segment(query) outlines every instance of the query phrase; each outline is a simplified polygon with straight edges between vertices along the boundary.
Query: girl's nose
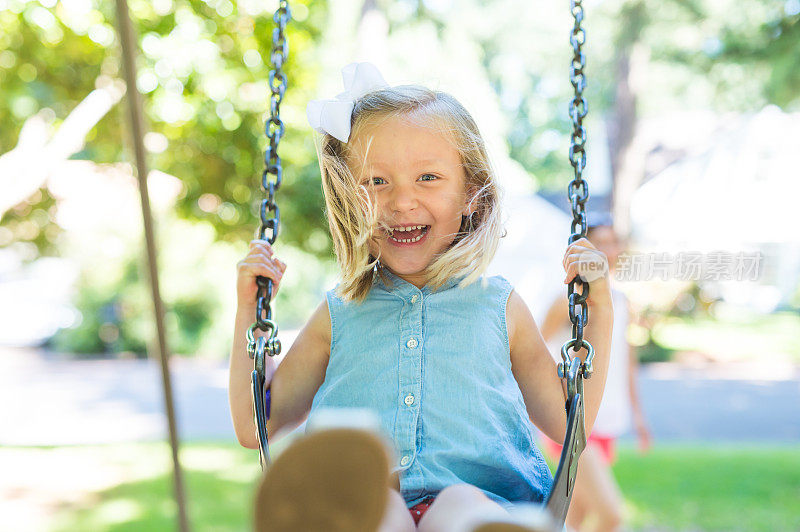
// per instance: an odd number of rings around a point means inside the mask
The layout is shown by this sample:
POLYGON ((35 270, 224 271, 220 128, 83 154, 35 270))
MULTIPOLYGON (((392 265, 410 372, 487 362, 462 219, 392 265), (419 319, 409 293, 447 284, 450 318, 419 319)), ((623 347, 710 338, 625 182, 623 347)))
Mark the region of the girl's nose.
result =
POLYGON ((394 211, 399 212, 412 210, 418 206, 418 199, 412 187, 398 186, 392 192, 390 200, 390 208, 394 211))

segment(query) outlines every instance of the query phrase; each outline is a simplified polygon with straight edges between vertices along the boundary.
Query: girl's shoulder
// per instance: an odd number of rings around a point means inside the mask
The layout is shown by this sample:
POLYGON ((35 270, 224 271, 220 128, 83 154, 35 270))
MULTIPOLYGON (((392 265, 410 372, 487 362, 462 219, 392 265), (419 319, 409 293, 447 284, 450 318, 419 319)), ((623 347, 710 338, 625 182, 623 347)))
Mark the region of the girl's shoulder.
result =
POLYGON ((513 286, 503 275, 491 275, 493 276, 482 275, 473 285, 478 286, 485 290, 488 289, 503 292, 509 292, 513 290, 513 286))
POLYGON ((498 274, 499 275, 487 276, 483 276, 490 282, 495 284, 495 286, 506 288, 510 287, 513 288, 513 286, 510 281, 503 276, 498 274))
POLYGON ((371 287, 366 297, 362 301, 350 300, 346 299, 340 294, 339 289, 340 284, 338 282, 334 287, 326 291, 325 295, 329 305, 339 306, 358 305, 367 301, 376 299, 376 296, 381 296, 386 291, 378 290, 375 285, 371 287))
POLYGON ((453 302, 465 302, 464 300, 470 304, 474 304, 486 306, 504 306, 514 288, 507 279, 501 275, 495 275, 491 276, 483 275, 476 280, 462 288, 447 291, 453 294, 453 302))

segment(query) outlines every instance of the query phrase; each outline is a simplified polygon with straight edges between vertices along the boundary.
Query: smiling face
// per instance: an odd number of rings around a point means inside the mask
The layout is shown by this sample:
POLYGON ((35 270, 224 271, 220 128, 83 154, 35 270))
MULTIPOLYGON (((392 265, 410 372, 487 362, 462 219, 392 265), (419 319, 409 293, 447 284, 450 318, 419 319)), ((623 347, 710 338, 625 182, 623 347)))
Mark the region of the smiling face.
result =
POLYGON ((461 226, 463 216, 469 216, 472 210, 467 203, 466 177, 459 152, 444 136, 435 130, 412 121, 407 117, 399 116, 386 119, 376 126, 367 130, 354 142, 354 146, 363 147, 369 142, 366 159, 358 147, 351 161, 353 173, 367 186, 378 210, 379 220, 392 229, 377 228, 373 233, 370 252, 376 257, 380 251, 380 262, 395 274, 420 288, 427 283, 423 271, 440 254, 452 244, 461 226))

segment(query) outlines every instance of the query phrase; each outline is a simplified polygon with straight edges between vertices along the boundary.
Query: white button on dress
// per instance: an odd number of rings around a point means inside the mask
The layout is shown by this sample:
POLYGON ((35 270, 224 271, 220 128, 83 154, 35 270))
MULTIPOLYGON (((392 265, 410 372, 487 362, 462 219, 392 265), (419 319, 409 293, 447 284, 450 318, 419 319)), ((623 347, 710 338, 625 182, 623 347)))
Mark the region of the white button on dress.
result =
POLYGON ((400 462, 401 466, 407 466, 410 462, 411 459, 410 458, 408 455, 404 455, 406 456, 403 456, 400 462))
POLYGON ((413 395, 411 393, 404 398, 405 405, 411 406, 414 402, 415 399, 413 395))
POLYGON ((406 345, 407 345, 408 348, 413 349, 417 347, 418 343, 416 339, 412 338, 408 340, 406 345))

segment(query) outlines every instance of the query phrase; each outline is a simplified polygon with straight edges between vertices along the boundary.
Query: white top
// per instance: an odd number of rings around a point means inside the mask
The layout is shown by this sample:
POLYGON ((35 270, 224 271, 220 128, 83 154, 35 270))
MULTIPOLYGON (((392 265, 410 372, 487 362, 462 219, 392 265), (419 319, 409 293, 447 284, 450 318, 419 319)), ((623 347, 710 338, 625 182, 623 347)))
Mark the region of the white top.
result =
MULTIPOLYGON (((611 288, 614 316, 610 358, 607 378, 601 403, 592 431, 596 436, 615 437, 620 436, 629 430, 632 424, 629 383, 629 348, 626 337, 626 332, 629 321, 627 298, 621 291, 611 288)), ((571 326, 567 320, 565 325, 547 345, 557 362, 561 361, 560 349, 564 342, 571 338, 571 326)), ((590 313, 588 322, 592 322, 590 313)))

